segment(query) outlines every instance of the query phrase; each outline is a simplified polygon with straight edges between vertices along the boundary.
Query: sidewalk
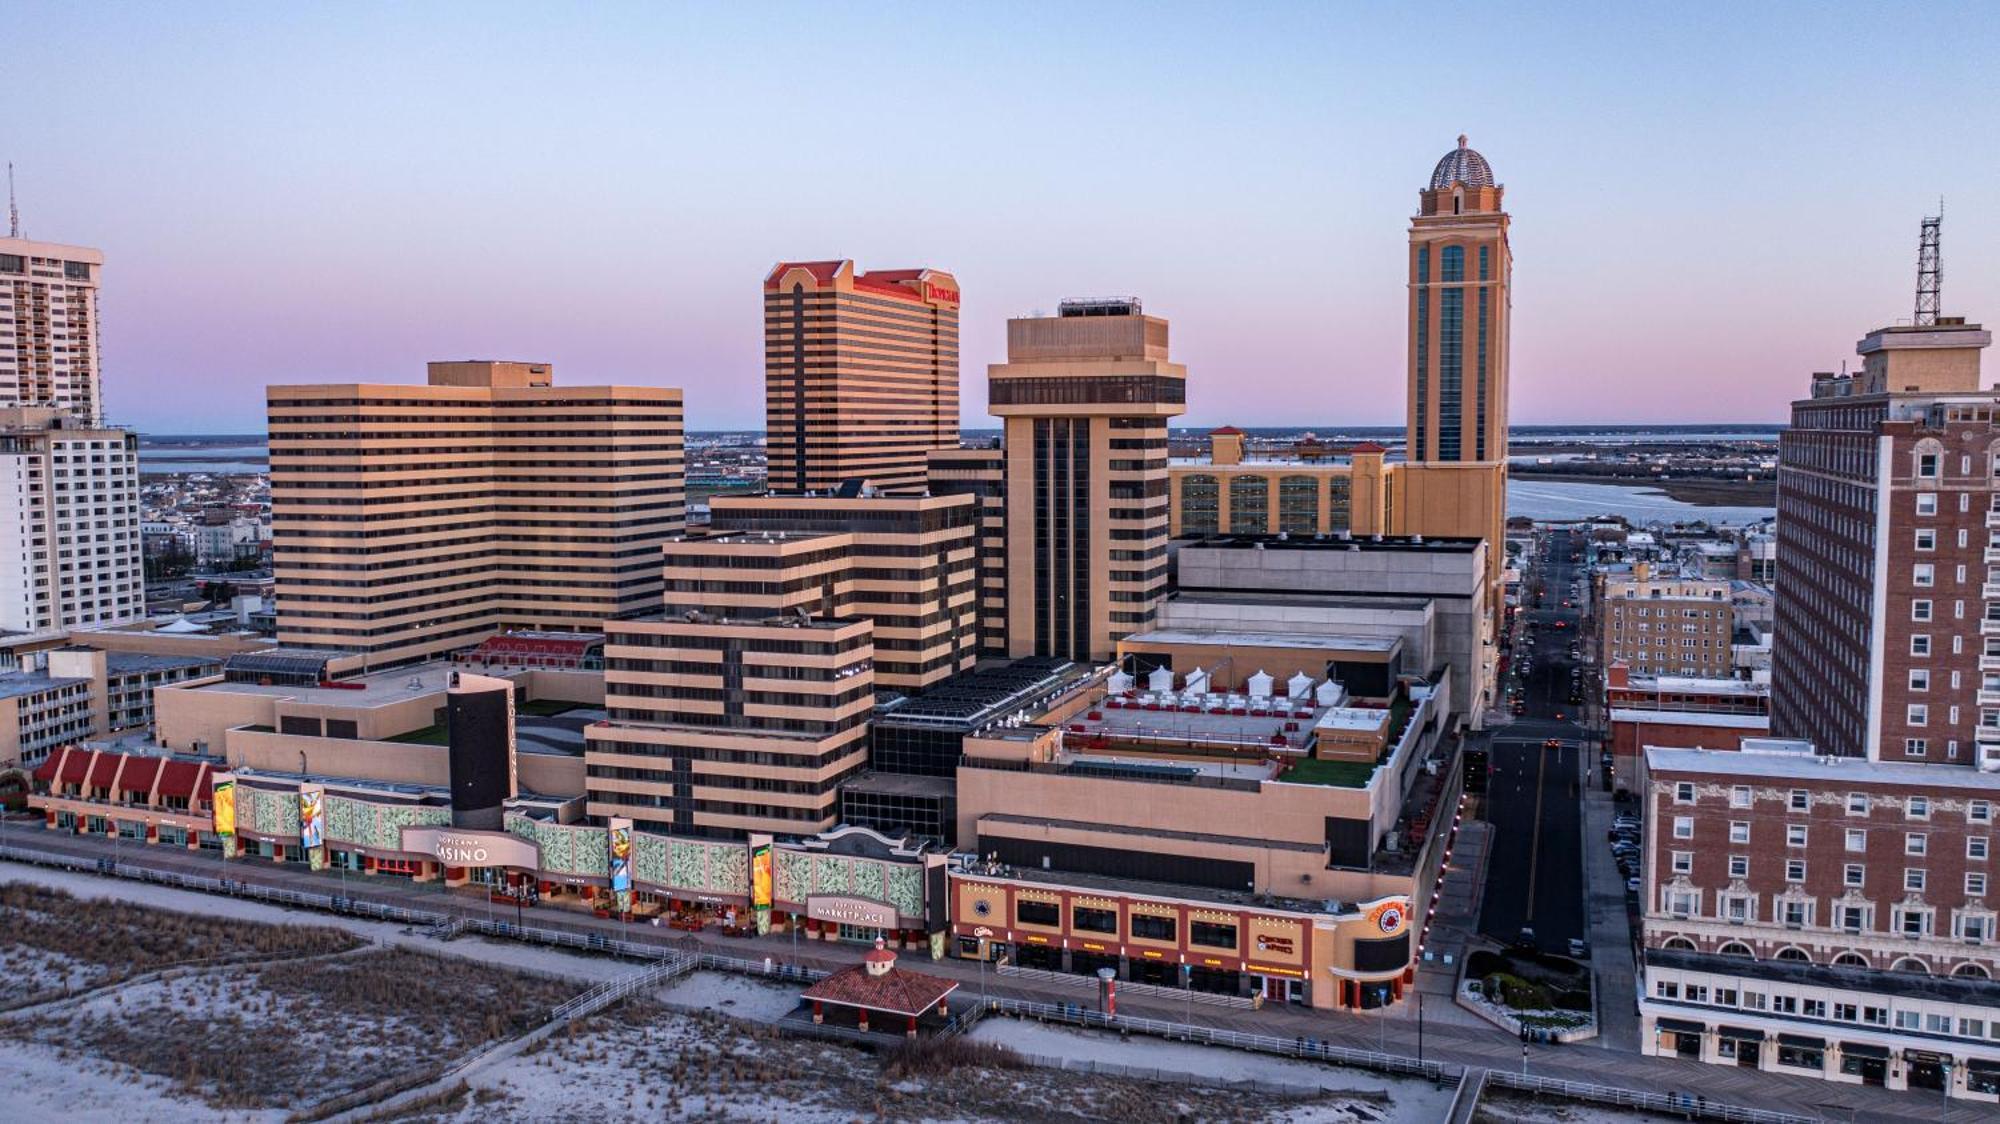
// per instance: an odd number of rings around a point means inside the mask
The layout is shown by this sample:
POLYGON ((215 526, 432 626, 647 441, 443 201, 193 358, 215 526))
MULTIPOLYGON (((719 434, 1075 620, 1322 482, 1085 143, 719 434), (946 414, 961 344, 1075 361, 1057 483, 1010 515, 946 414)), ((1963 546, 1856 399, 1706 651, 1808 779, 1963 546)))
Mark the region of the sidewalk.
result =
POLYGON ((1637 974, 1633 932, 1625 909, 1625 881, 1606 839, 1618 807, 1599 785, 1586 785, 1584 801, 1584 874, 1585 902, 1600 1034, 1595 1043, 1603 1049, 1636 1054, 1640 1048, 1640 1021, 1637 1010, 1637 974))

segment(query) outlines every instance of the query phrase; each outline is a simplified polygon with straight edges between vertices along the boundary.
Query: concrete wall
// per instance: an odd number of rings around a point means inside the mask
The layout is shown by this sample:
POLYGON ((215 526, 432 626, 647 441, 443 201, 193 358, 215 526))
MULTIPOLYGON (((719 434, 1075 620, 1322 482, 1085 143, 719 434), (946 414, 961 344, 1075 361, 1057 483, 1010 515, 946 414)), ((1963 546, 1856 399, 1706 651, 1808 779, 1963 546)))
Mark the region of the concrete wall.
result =
MULTIPOLYGON (((229 732, 227 759, 229 766, 295 774, 300 768, 302 751, 309 773, 348 778, 444 787, 450 785, 448 751, 444 746, 393 742, 314 737, 239 729, 229 732)), ((584 792, 584 757, 531 753, 517 755, 518 780, 523 790, 546 796, 581 796, 584 792)))

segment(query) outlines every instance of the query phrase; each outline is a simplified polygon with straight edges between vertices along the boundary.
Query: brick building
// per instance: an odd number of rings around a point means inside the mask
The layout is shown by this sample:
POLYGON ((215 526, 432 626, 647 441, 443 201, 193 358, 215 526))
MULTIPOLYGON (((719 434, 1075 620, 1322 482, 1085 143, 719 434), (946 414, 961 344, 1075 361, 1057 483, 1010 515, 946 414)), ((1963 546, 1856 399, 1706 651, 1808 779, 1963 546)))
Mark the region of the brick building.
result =
POLYGON ((1631 578, 1606 580, 1600 597, 1602 666, 1623 662, 1639 673, 1711 678, 1728 678, 1733 668, 1733 613, 1730 582, 1653 577, 1647 564, 1640 563, 1631 578))
POLYGON ((2000 582, 1990 565, 2000 561, 1996 481, 2000 481, 2000 394, 1981 388, 1980 357, 1991 333, 1948 317, 1933 326, 1880 328, 1858 343, 1865 369, 1855 376, 1815 375, 1811 397, 1793 404, 1792 426, 1781 438, 1773 680, 1773 729, 1782 736, 1811 739, 1823 752, 1882 760, 1968 765, 2000 752, 2000 582))

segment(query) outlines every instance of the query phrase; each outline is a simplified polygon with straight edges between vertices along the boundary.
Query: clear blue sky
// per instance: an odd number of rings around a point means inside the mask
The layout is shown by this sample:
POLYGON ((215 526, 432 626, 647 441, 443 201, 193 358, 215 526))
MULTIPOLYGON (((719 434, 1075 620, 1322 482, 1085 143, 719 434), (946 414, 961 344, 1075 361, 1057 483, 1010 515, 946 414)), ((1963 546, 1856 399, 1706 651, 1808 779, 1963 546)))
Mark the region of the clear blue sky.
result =
POLYGON ((984 424, 984 365, 1001 359, 1003 320, 1078 295, 1136 293, 1173 322, 1175 356, 1190 367, 1190 424, 1401 421, 1404 364, 1402 245, 1418 187, 1461 131, 1493 162, 1514 217, 1516 421, 1777 420, 1813 370, 1838 366, 1862 331, 1910 315, 1917 220, 1945 196, 1945 311, 2000 323, 2000 221, 1990 196, 2000 174, 2000 5, 1423 6, 871 5, 32 4, 0 6, 13 110, 0 121, 0 155, 17 163, 26 234, 103 248, 106 398, 116 419, 156 432, 260 430, 263 385, 274 382, 419 379, 425 359, 468 356, 548 359, 562 381, 682 385, 692 429, 761 425, 760 279, 779 258, 854 257, 865 269, 933 265, 963 283, 963 371, 968 424, 984 424))

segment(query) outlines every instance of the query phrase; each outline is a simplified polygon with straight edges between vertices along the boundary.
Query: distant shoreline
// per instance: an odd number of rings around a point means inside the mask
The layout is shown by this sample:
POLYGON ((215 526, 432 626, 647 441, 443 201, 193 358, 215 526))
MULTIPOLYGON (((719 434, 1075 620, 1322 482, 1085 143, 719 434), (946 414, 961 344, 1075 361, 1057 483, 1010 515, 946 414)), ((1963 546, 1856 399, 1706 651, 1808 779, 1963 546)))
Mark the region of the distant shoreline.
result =
POLYGON ((1541 482, 1599 485, 1653 489, 1676 501, 1702 507, 1776 507, 1775 481, 1747 481, 1689 478, 1660 479, 1636 476, 1624 477, 1514 470, 1510 472, 1511 479, 1541 482))

